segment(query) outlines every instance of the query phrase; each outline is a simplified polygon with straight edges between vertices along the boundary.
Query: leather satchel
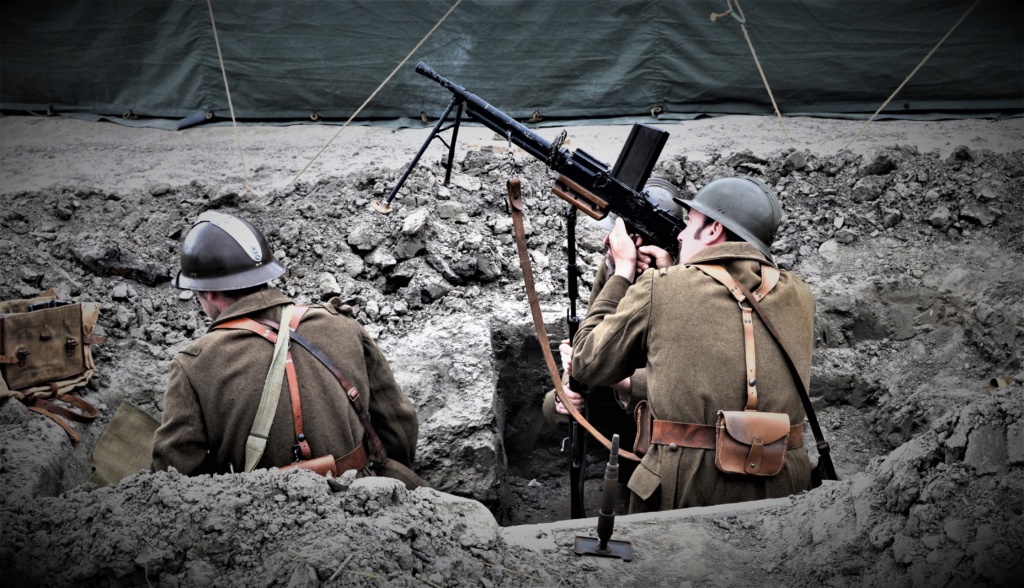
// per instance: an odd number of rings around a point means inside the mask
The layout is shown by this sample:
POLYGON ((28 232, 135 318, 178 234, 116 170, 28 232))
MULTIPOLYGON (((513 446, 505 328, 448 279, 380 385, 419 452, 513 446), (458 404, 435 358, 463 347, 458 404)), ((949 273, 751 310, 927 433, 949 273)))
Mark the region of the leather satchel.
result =
POLYGON ((83 325, 82 304, 53 300, 45 308, 0 314, 0 372, 10 389, 20 390, 43 384, 69 379, 79 375, 87 370, 83 325))
POLYGON ((762 476, 773 476, 779 473, 784 465, 791 427, 788 414, 753 411, 719 411, 716 428, 715 464, 720 471, 727 473, 762 476))

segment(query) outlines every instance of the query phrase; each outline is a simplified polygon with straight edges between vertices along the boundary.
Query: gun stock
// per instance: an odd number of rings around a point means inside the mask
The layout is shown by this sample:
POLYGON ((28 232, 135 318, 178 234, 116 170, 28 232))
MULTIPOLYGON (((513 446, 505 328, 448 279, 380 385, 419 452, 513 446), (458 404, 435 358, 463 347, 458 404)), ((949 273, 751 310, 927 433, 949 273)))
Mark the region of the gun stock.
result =
MULTIPOLYGON (((631 230, 642 238, 644 243, 661 247, 674 255, 678 253, 677 235, 685 227, 682 221, 667 211, 658 207, 644 195, 617 178, 606 164, 580 149, 573 151, 563 146, 564 134, 553 142, 547 141, 511 117, 461 86, 445 78, 421 61, 416 67, 416 72, 436 82, 453 94, 455 101, 465 105, 465 110, 472 118, 510 141, 560 175, 556 181, 553 192, 589 216, 599 220, 612 213, 622 218, 631 230)), ((657 145, 655 155, 644 153, 644 169, 629 169, 630 179, 646 179, 664 142, 663 138, 657 145)))

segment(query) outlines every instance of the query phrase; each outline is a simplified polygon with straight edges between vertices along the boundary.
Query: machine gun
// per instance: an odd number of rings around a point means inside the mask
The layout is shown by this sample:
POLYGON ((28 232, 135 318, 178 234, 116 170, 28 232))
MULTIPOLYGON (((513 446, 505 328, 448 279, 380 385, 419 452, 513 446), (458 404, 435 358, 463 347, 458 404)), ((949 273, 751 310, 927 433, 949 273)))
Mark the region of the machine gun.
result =
POLYGON ((438 83, 453 94, 453 98, 418 153, 398 181, 384 203, 374 203, 379 212, 387 212, 391 202, 430 142, 441 131, 454 128, 446 166, 445 184, 449 182, 459 124, 464 109, 475 120, 504 137, 559 174, 552 189, 554 193, 594 219, 600 220, 612 213, 623 219, 629 230, 642 238, 644 244, 658 246, 675 256, 678 251, 677 235, 685 227, 682 221, 669 212, 658 207, 640 191, 648 179, 669 133, 640 124, 634 127, 613 169, 581 149, 572 151, 562 145, 567 134, 563 131, 554 142, 547 141, 514 119, 464 88, 445 78, 421 61, 416 67, 416 72, 438 83), (458 109, 453 127, 442 128, 456 105, 458 109))

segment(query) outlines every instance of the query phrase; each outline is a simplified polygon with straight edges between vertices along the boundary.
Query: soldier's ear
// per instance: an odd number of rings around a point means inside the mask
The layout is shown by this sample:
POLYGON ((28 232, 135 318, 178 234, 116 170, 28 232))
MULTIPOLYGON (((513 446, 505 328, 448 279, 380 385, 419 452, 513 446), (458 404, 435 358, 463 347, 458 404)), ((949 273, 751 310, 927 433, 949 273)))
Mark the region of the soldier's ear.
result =
POLYGON ((701 230, 698 236, 699 240, 706 245, 712 245, 726 240, 725 228, 719 221, 713 221, 713 222, 706 224, 701 230))

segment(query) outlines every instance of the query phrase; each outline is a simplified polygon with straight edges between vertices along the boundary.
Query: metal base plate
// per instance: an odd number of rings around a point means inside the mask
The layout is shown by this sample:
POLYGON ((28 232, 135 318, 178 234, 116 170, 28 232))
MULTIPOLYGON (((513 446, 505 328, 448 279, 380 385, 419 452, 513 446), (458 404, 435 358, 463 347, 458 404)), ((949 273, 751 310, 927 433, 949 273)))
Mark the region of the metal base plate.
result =
POLYGON ((386 214, 390 212, 390 208, 389 204, 385 201, 381 202, 377 200, 372 200, 371 205, 376 211, 381 213, 386 214))
POLYGON ((631 561, 633 556, 633 552, 631 543, 627 541, 609 540, 605 550, 600 550, 600 543, 599 539, 591 537, 576 536, 575 541, 575 553, 578 555, 588 555, 619 558, 625 561, 631 561))

